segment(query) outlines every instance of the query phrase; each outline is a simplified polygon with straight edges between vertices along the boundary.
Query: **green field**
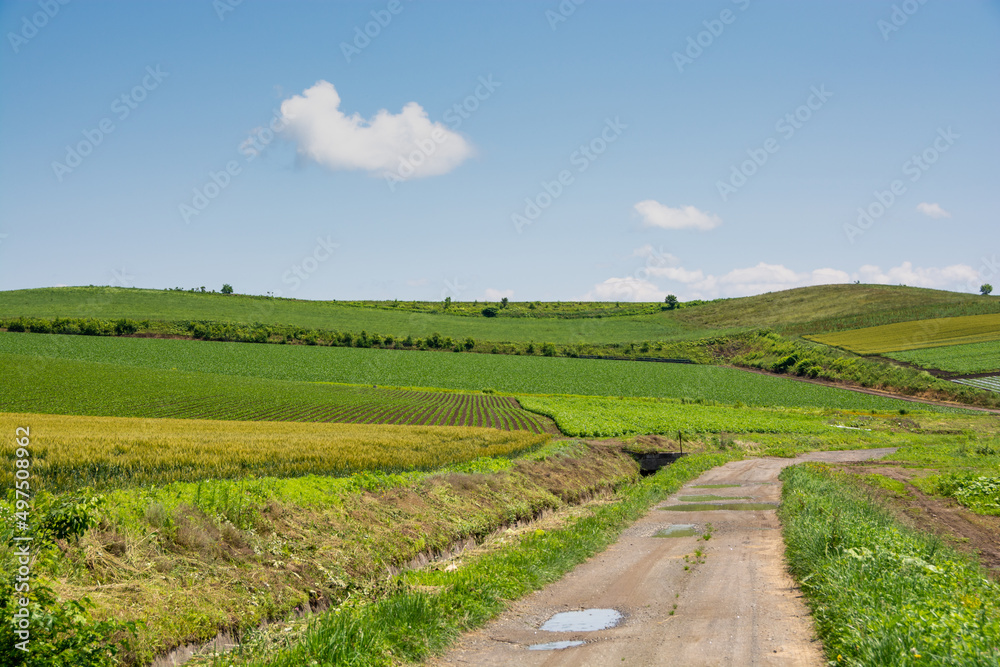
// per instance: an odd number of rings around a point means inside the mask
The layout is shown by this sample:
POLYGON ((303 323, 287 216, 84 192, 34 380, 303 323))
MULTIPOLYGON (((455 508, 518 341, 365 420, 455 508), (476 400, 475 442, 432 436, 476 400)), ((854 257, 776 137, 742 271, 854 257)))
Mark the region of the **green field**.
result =
POLYGON ((859 354, 881 354, 934 347, 967 344, 1000 340, 1000 313, 957 317, 947 317, 892 324, 807 337, 813 341, 841 348, 859 354))
POLYGON ((888 353, 884 356, 926 368, 937 369, 964 374, 970 374, 1000 370, 1000 341, 990 341, 986 342, 963 344, 888 353))
MULTIPOLYGON (((199 373, 171 391, 171 397, 189 390, 200 398, 212 395, 206 387, 224 385, 226 375, 247 379, 242 395, 259 395, 261 400, 281 402, 272 388, 257 389, 250 379, 287 380, 404 387, 432 387, 477 391, 486 388, 509 393, 638 396, 700 399, 759 406, 805 406, 868 410, 913 409, 913 403, 717 366, 539 357, 232 343, 7 333, 0 334, 0 354, 11 355, 5 361, 30 389, 18 391, 8 384, 0 410, 46 412, 44 406, 113 400, 133 407, 148 400, 129 386, 114 387, 115 366, 164 371, 160 374, 139 373, 143 377, 170 384, 170 372, 199 373), (80 389, 72 395, 60 390, 58 372, 41 370, 33 378, 32 365, 42 366, 53 360, 97 362, 91 370, 79 365, 73 375, 80 389), (35 382, 53 382, 46 391, 31 389, 35 382), (23 403, 34 396, 31 407, 23 403)), ((113 414, 121 416, 157 416, 131 413, 69 412, 73 414, 113 414)))

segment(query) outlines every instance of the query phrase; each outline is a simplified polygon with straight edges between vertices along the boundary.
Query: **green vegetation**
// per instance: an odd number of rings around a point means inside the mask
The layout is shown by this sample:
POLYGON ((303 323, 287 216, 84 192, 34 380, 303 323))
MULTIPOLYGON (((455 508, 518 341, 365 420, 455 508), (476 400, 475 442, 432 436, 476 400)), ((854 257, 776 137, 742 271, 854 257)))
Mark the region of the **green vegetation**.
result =
POLYGON ((341 606, 318 615, 293 641, 283 636, 280 641, 217 659, 216 665, 245 665, 278 667, 306 665, 310 663, 383 666, 424 660, 462 632, 479 626, 498 614, 512 601, 558 579, 571 569, 614 541, 620 532, 656 503, 704 471, 734 458, 720 454, 693 455, 620 492, 615 503, 602 505, 566 527, 550 531, 538 530, 500 550, 477 558, 454 571, 430 570, 407 572, 397 579, 388 594, 370 604, 341 606))
POLYGON ((941 665, 995 665, 1000 658, 1000 585, 987 578, 980 565, 942 545, 938 538, 905 529, 855 487, 838 479, 824 466, 805 464, 784 470, 783 503, 779 511, 784 529, 789 565, 806 595, 831 664, 864 666, 941 665))
MULTIPOLYGON (((233 343, 206 344, 193 341, 9 334, 0 334, 0 361, 14 373, 51 388, 47 391, 18 392, 12 388, 0 388, 0 408, 10 411, 129 416, 161 416, 137 409, 159 395, 136 396, 136 389, 107 382, 112 366, 145 368, 147 372, 134 374, 153 384, 164 381, 164 375, 148 372, 153 369, 204 374, 204 381, 187 378, 197 386, 187 388, 179 384, 168 400, 176 402, 190 392, 191 398, 211 396, 207 386, 230 397, 221 376, 406 387, 421 386, 465 390, 493 389, 500 392, 519 393, 666 397, 710 400, 759 406, 810 406, 855 409, 896 410, 914 407, 905 401, 862 394, 825 386, 809 385, 717 366, 670 364, 546 357, 425 353, 349 348, 324 348, 305 346, 262 346, 233 343), (52 374, 69 359, 106 364, 104 368, 75 366, 64 392, 57 387, 65 380, 52 374), (112 402, 123 405, 115 413, 45 408, 48 404, 72 406, 112 402), (95 390, 81 395, 68 391, 73 387, 95 390)), ((284 401, 268 383, 262 384, 259 402, 284 401)), ((302 386, 293 388, 297 396, 312 391, 302 386)), ((941 383, 971 394, 975 391, 949 383, 941 383)), ((241 383, 245 390, 257 385, 241 383)))
POLYGON ((938 369, 960 374, 969 374, 1000 370, 1000 341, 985 342, 937 347, 908 351, 892 352, 885 355, 893 359, 913 364, 925 368, 938 369))
POLYGON ((880 354, 933 347, 993 341, 1000 341, 1000 313, 959 317, 944 317, 892 324, 844 332, 810 336, 811 340, 861 354, 880 354))

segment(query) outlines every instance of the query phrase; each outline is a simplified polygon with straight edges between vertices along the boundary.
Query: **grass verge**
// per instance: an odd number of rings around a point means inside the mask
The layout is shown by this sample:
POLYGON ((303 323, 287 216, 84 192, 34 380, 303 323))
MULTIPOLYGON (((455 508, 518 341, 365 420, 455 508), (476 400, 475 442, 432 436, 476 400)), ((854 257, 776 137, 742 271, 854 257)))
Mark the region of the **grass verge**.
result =
POLYGON ((780 510, 790 567, 804 591, 832 665, 940 665, 995 666, 1000 658, 1000 585, 988 579, 979 564, 944 546, 938 538, 906 529, 862 491, 821 464, 804 464, 783 470, 783 502, 780 510))
POLYGON ((617 502, 600 506, 591 513, 558 530, 533 532, 518 543, 483 556, 453 571, 412 571, 395 578, 393 592, 370 604, 345 604, 317 616, 298 637, 290 638, 255 655, 240 652, 219 658, 216 665, 246 665, 274 667, 333 664, 379 666, 423 659, 442 650, 462 632, 480 626, 500 613, 509 602, 558 579, 580 563, 610 545, 624 529, 656 503, 708 469, 739 457, 735 454, 693 454, 637 484, 620 489, 617 502))

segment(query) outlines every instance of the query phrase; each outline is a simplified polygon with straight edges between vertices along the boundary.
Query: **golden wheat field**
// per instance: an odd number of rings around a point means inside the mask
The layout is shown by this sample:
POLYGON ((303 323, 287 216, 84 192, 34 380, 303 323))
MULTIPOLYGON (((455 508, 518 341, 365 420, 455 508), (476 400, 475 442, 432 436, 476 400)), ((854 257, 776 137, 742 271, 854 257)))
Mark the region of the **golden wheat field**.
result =
POLYGON ((927 319, 865 328, 806 337, 814 341, 860 354, 882 354, 890 352, 1000 340, 1000 314, 981 315, 927 319))
MULTIPOLYGON (((511 456, 543 444, 550 436, 523 432, 471 427, 262 422, 126 418, 0 413, 0 432, 4 433, 1 459, 14 460, 16 428, 28 427, 32 488, 59 491, 82 487, 105 488, 263 475, 285 477, 313 474, 339 475, 368 470, 390 472, 431 468, 487 456, 511 456)), ((14 466, 6 466, 0 473, 0 485, 13 485, 14 466)))

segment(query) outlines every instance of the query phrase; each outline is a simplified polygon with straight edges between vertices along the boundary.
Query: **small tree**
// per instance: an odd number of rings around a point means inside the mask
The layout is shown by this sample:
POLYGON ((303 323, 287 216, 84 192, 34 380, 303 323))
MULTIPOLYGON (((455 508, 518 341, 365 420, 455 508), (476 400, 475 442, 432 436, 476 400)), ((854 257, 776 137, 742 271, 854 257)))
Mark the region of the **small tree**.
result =
POLYGON ((444 308, 447 309, 450 307, 452 301, 450 296, 449 296, 445 298, 444 303, 444 308))
POLYGON ((668 309, 672 310, 676 308, 678 304, 678 300, 676 296, 672 294, 668 294, 665 299, 665 303, 668 309))
POLYGON ((484 317, 496 317, 498 314, 498 309, 489 305, 488 307, 484 308, 481 312, 484 317))
POLYGON ((228 295, 233 293, 233 287, 229 284, 227 283, 223 285, 221 290, 222 294, 224 294, 228 295))
POLYGON ((508 306, 508 298, 504 296, 501 300, 500 308, 507 308, 508 306))
POLYGON ((982 284, 980 288, 981 295, 985 296, 991 294, 992 290, 992 285, 987 283, 988 284, 982 284))

